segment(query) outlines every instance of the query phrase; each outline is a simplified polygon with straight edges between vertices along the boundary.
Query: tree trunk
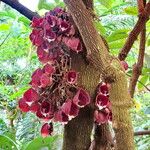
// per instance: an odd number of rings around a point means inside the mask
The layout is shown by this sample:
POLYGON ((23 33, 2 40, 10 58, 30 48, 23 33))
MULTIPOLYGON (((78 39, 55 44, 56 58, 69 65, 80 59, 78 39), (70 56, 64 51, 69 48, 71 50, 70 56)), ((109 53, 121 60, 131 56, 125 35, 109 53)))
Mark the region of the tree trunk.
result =
MULTIPOLYGON (((97 74, 101 73, 104 79, 107 83, 111 84, 110 93, 110 100, 112 104, 112 108, 113 120, 112 119, 113 127, 115 132, 117 147, 118 150, 134 150, 134 141, 132 124, 131 119, 129 112, 129 110, 132 104, 132 101, 128 91, 127 82, 126 76, 124 70, 121 65, 121 64, 118 59, 113 57, 108 53, 107 48, 101 37, 99 35, 95 28, 91 14, 86 8, 82 1, 78 0, 64 0, 72 16, 75 23, 78 28, 87 51, 87 57, 89 61, 92 66, 91 65, 92 70, 94 68, 98 70, 97 74)), ((91 74, 95 76, 95 71, 91 74)))
MULTIPOLYGON (((90 148, 91 140, 91 134, 93 127, 93 116, 94 110, 92 105, 82 108, 78 116, 69 122, 68 123, 66 126, 65 124, 64 135, 63 150, 88 150, 89 146, 90 148)), ((89 93, 91 97, 91 100, 92 102, 95 97, 95 91, 98 84, 99 83, 100 75, 96 70, 85 62, 85 58, 82 56, 78 54, 79 55, 73 55, 72 58, 72 69, 74 69, 78 72, 79 72, 78 86, 79 86, 87 90, 89 93)))

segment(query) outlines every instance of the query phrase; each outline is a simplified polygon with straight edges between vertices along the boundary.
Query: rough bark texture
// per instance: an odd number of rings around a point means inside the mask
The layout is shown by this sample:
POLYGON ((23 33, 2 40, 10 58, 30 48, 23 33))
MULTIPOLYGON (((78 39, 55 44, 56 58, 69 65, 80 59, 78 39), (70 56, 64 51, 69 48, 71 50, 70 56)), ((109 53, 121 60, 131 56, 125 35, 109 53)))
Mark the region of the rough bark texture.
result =
POLYGON ((84 5, 82 1, 78 0, 64 0, 72 16, 75 23, 78 28, 81 35, 84 43, 87 50, 87 57, 89 61, 90 61, 94 68, 98 69, 99 73, 102 72, 104 78, 107 82, 111 83, 110 98, 112 104, 113 122, 113 126, 115 130, 117 147, 118 150, 134 150, 133 133, 132 125, 131 120, 129 113, 129 109, 131 105, 131 99, 128 92, 127 84, 127 80, 124 72, 118 60, 109 56, 107 49, 102 39, 99 35, 94 26, 92 17, 91 17, 89 12, 84 5))
MULTIPOLYGON (((78 116, 67 124, 65 127, 64 131, 64 135, 63 150, 88 150, 91 144, 91 134, 93 127, 93 114, 94 110, 91 103, 91 107, 85 107, 87 108, 81 110, 78 116)), ((85 62, 85 56, 84 59, 81 55, 79 56, 73 55, 72 58, 72 68, 78 71, 79 73, 79 80, 78 84, 79 86, 84 88, 89 91, 89 92, 92 99, 92 102, 95 97, 95 91, 98 84, 99 83, 100 75, 99 71, 96 70, 98 69, 93 68, 93 66, 87 64, 87 62, 85 62)), ((102 125, 104 126, 99 126, 99 131, 95 134, 97 134, 97 141, 95 145, 98 149, 99 146, 99 150, 104 150, 108 145, 108 139, 105 139, 106 136, 102 137, 102 135, 110 135, 110 131, 108 130, 107 125, 102 125), (102 133, 98 132, 101 131, 102 131, 102 133), (98 139, 100 138, 101 140, 98 139)), ((93 0, 83 0, 83 1, 85 5, 88 10, 92 10, 93 8, 93 0)))
MULTIPOLYGON (((90 148, 91 141, 90 136, 91 138, 91 134, 93 127, 93 114, 94 110, 93 110, 92 106, 87 106, 87 107, 82 109, 77 117, 69 122, 65 127, 64 134, 63 150, 88 150, 89 146, 90 148)), ((87 90, 89 92, 92 99, 95 98, 95 90, 98 84, 100 77, 100 76, 99 72, 94 69, 91 65, 87 65, 85 62, 84 58, 80 55, 73 55, 72 58, 72 68, 79 72, 79 80, 78 85, 83 88, 87 90)))
POLYGON ((92 150, 111 150, 112 147, 114 147, 114 145, 111 133, 110 132, 109 125, 107 124, 102 124, 101 126, 97 125, 96 124, 95 129, 94 140, 95 138, 94 143, 94 145, 92 150))

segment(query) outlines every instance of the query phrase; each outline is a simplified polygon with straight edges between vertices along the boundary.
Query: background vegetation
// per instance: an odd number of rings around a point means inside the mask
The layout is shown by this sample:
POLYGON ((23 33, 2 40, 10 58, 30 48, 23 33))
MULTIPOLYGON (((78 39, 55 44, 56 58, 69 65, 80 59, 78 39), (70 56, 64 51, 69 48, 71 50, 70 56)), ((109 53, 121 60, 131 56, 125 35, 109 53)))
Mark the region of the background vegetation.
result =
MULTIPOLYGON (((35 116, 30 113, 24 114, 20 112, 17 106, 17 102, 19 98, 28 87, 30 80, 31 73, 40 65, 37 60, 34 48, 28 38, 31 30, 30 27, 30 21, 11 8, 1 3, 0 6, 0 149, 29 150, 35 149, 44 150, 55 150, 61 148, 62 138, 62 126, 59 124, 55 124, 55 135, 44 139, 41 138, 39 131, 41 125, 35 116)), ((126 1, 128 0, 95 0, 95 12, 99 20, 95 22, 97 29, 104 37, 108 43, 110 51, 113 55, 117 55, 119 51, 122 47, 129 33, 137 20, 137 13, 136 0, 126 1)), ((150 20, 147 24, 147 35, 145 59, 144 67, 136 89, 135 100, 135 108, 132 109, 132 113, 134 128, 135 131, 146 130, 150 130, 150 92, 144 87, 150 88, 150 20)), ((52 9, 57 6, 65 7, 61 0, 56 0, 48 4, 45 0, 39 0, 38 11, 41 15, 48 10, 52 9)), ((129 69, 126 76, 130 79, 132 66, 136 62, 139 43, 139 39, 137 39, 127 59, 129 65, 129 69)), ((137 150, 150 150, 150 136, 136 136, 135 141, 137 146, 137 150)))

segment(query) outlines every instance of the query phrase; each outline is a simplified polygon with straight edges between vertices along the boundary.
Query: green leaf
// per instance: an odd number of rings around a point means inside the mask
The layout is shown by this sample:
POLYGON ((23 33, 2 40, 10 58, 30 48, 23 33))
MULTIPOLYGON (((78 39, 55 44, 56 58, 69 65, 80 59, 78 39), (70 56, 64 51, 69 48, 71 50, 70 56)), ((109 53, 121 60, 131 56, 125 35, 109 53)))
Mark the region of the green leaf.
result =
POLYGON ((136 15, 137 17, 138 13, 137 7, 128 7, 124 9, 124 12, 127 14, 132 15, 136 15))
POLYGON ((110 36, 108 36, 107 40, 108 42, 112 42, 118 40, 126 38, 128 36, 127 32, 130 30, 127 29, 119 29, 121 30, 117 30, 113 32, 110 36))
POLYGON ((51 137, 47 137, 45 138, 39 137, 30 142, 23 150, 41 150, 43 148, 47 148, 49 150, 53 149, 52 148, 52 143, 59 137, 57 136, 53 136, 51 137))
POLYGON ((0 31, 5 31, 10 29, 10 25, 8 24, 0 24, 0 31))
POLYGON ((0 17, 5 17, 16 18, 15 12, 14 14, 12 11, 0 11, 0 17))
POLYGON ((18 150, 16 143, 11 139, 8 137, 4 135, 0 135, 0 148, 2 148, 2 150, 18 150))
POLYGON ((101 3, 100 4, 107 8, 107 9, 111 8, 114 0, 99 0, 97 1, 101 3))
POLYGON ((54 8, 55 7, 54 3, 49 3, 45 0, 39 0, 38 7, 39 10, 43 9, 50 10, 54 8))
POLYGON ((19 17, 18 20, 19 21, 24 23, 24 25, 29 26, 30 24, 30 20, 23 16, 21 17, 19 17))
POLYGON ((99 31, 101 35, 105 35, 106 32, 105 27, 100 23, 102 22, 95 21, 94 23, 96 28, 98 31, 98 33, 99 31))
POLYGON ((15 99, 21 96, 28 88, 29 87, 22 87, 24 88, 20 88, 17 92, 13 93, 10 97, 11 100, 15 99))
POLYGON ((143 84, 146 85, 149 79, 149 76, 147 75, 146 76, 143 76, 141 77, 140 82, 138 82, 138 88, 139 90, 142 90, 144 87, 143 84), (140 82, 142 82, 140 83, 140 82), (141 83, 143 83, 141 84, 141 83))
POLYGON ((60 3, 60 0, 55 0, 55 3, 58 4, 60 3))
POLYGON ((110 49, 121 49, 125 41, 125 39, 120 39, 122 40, 118 40, 113 42, 108 43, 110 49))

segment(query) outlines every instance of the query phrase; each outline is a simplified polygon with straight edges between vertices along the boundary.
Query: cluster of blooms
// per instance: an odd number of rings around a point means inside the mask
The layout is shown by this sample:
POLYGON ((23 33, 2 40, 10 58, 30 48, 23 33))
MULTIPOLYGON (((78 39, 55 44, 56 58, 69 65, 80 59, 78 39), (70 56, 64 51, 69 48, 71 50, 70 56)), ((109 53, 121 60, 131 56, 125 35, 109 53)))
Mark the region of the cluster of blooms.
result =
POLYGON ((109 88, 109 84, 107 84, 103 82, 98 85, 96 100, 95 105, 97 106, 97 110, 95 110, 94 115, 94 119, 96 123, 100 125, 101 124, 109 122, 107 121, 112 121, 111 103, 110 103, 108 90, 109 88))
MULTIPOLYGON (((110 87, 110 85, 103 82, 101 82, 98 86, 96 100, 95 104, 97 108, 97 110, 95 110, 94 115, 94 120, 97 124, 101 125, 99 124, 107 123, 108 121, 112 121, 112 114, 111 107, 111 103, 109 99, 109 91, 108 91, 110 87)), ((128 65, 126 61, 120 61, 121 64, 125 71, 128 70, 128 65)))
POLYGON ((77 116, 79 112, 79 109, 89 104, 90 103, 90 99, 89 95, 84 89, 77 87, 76 82, 77 84, 78 74, 75 70, 71 70, 71 63, 70 52, 78 53, 82 51, 82 45, 79 38, 78 39, 78 34, 75 30, 74 26, 70 22, 68 13, 60 8, 55 8, 55 9, 45 14, 45 16, 41 18, 33 18, 31 26, 33 29, 30 38, 32 42, 37 48, 37 54, 39 61, 43 64, 43 68, 39 68, 33 72, 30 84, 31 88, 26 91, 23 96, 18 103, 21 111, 26 112, 32 112, 36 114, 36 116, 44 121, 41 131, 42 136, 45 137, 52 134, 53 128, 53 122, 57 121, 65 124, 73 118, 77 116))

